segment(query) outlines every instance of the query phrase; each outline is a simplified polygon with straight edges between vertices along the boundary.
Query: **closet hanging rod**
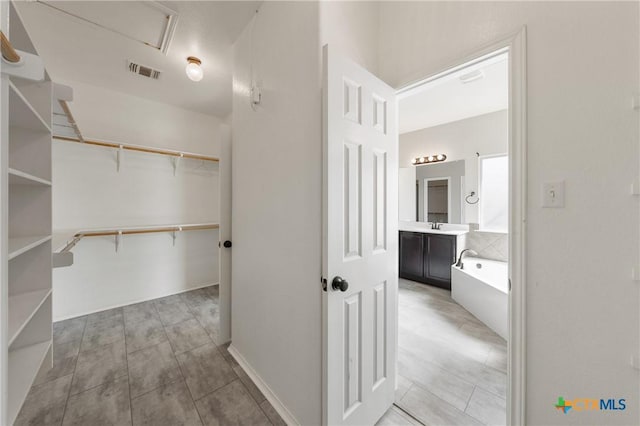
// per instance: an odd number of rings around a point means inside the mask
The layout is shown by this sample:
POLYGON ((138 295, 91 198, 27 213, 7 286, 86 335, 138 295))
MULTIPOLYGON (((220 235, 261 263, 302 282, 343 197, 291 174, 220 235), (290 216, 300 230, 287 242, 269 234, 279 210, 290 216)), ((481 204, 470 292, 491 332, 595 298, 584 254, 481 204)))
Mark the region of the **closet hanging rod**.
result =
POLYGON ((8 39, 2 31, 0 31, 1 46, 1 50, 2 56, 7 62, 15 64, 20 62, 21 58, 8 39))
POLYGON ((219 229, 219 224, 210 223, 212 224, 193 224, 181 225, 165 226, 153 228, 152 227, 136 228, 109 229, 103 230, 82 231, 75 234, 72 240, 68 242, 60 252, 67 252, 73 248, 82 238, 87 237, 119 236, 126 235, 158 233, 176 232, 196 230, 208 230, 219 229))
POLYGON ((111 148, 128 150, 140 152, 164 155, 175 157, 192 159, 215 162, 219 162, 219 158, 215 157, 198 154, 162 149, 134 145, 120 144, 111 142, 107 142, 84 139, 84 141, 74 138, 59 136, 53 136, 53 139, 70 142, 80 143, 111 148))

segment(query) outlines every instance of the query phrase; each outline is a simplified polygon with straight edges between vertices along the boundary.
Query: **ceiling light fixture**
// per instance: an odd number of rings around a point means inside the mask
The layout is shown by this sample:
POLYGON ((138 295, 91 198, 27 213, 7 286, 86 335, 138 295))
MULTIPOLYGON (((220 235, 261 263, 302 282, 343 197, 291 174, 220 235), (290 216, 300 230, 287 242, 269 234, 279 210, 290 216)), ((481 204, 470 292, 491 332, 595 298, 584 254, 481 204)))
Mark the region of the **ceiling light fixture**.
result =
POLYGON ((460 76, 459 78, 461 82, 465 84, 468 83, 484 78, 484 74, 482 70, 477 70, 460 76))
POLYGON ((198 58, 190 55, 187 59, 186 73, 189 79, 196 82, 202 80, 203 76, 203 71, 201 67, 201 60, 198 58))

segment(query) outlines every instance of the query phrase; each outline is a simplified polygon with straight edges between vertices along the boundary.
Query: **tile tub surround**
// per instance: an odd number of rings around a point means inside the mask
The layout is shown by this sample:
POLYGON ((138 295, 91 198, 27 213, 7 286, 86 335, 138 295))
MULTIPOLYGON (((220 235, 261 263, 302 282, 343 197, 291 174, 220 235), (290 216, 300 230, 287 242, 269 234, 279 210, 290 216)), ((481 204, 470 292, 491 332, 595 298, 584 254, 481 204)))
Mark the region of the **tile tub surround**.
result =
POLYGON ((227 346, 217 344, 218 306, 218 286, 212 286, 176 295, 54 323, 54 367, 40 372, 14 425, 95 425, 99 424, 136 425, 171 425, 180 424, 199 425, 238 424, 283 425, 282 419, 226 350, 227 346))
POLYGON ((463 236, 464 246, 462 247, 472 249, 478 253, 477 257, 491 260, 495 260, 504 262, 508 262, 509 248, 508 250, 509 238, 507 233, 500 233, 479 231, 471 231, 463 236))
POLYGON ((392 419, 403 422, 397 424, 410 424, 414 420, 427 424, 468 425, 506 425, 507 343, 467 311, 452 300, 449 291, 411 281, 399 279, 399 343, 398 366, 399 381, 395 405, 415 419, 398 416, 403 413, 388 413, 380 424, 391 424, 392 419))

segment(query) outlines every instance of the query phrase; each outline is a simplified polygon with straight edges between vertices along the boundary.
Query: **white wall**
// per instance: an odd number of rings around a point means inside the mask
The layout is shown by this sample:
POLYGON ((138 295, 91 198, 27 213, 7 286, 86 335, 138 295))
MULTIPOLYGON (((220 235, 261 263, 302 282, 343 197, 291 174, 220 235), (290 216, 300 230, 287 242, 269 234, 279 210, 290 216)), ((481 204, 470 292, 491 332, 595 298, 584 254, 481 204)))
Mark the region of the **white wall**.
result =
POLYGON ((398 177, 399 185, 399 221, 416 221, 416 204, 417 200, 416 193, 416 167, 412 166, 408 167, 403 167, 399 168, 399 179, 398 177))
POLYGON ((349 58, 377 75, 378 70, 378 47, 379 3, 368 1, 323 1, 319 3, 320 17, 320 37, 322 45, 328 44, 332 49, 349 58))
POLYGON ((264 2, 255 24, 252 48, 250 24, 235 44, 233 127, 233 239, 232 344, 299 424, 312 425, 321 422, 321 209, 321 45, 328 43, 369 67, 375 67, 377 60, 377 28, 378 6, 374 3, 264 2), (255 79, 263 84, 262 103, 255 112, 249 107, 250 63, 252 56, 255 79))
POLYGON ((232 141, 233 175, 233 224, 232 345, 301 425, 320 424, 321 382, 321 263, 321 124, 320 55, 318 33, 318 4, 309 2, 265 2, 261 7, 253 32, 253 49, 250 25, 235 43, 235 57, 232 141), (250 108, 249 99, 251 56, 256 77, 263 85, 262 103, 255 112, 250 108))
POLYGON ((88 139, 95 139, 194 152, 214 156, 218 155, 219 145, 216 135, 223 120, 217 117, 199 113, 170 105, 83 83, 71 81, 55 81, 70 86, 74 89, 74 99, 69 105, 84 137, 88 139))
MULTIPOLYGON (((53 149, 53 231, 213 222, 218 222, 218 165, 214 163, 182 159, 174 176, 172 158, 124 150, 120 172, 116 168, 116 151, 111 149, 54 140, 53 149)), ((218 231, 188 231, 180 234, 174 248, 170 234, 124 236, 120 250, 116 255, 113 237, 85 238, 74 248, 75 262, 71 267, 54 270, 54 319, 58 320, 143 300, 155 298, 197 287, 218 282, 218 231)), ((93 86, 67 82, 74 90, 74 100, 69 105, 84 136, 89 139, 100 139, 216 155, 219 148, 220 119, 93 86)))
POLYGON ((639 14, 637 2, 460 2, 423 2, 419 3, 382 3, 380 15, 380 75, 396 88, 431 74, 527 24, 528 192, 527 221, 527 424, 638 424, 640 418, 638 372, 630 366, 630 357, 638 354, 640 330, 639 285, 631 279, 631 269, 638 264, 638 199, 629 195, 629 185, 638 175, 638 155, 639 115, 631 107, 631 97, 639 92, 639 14), (631 402, 623 412, 590 411, 563 415, 551 406, 560 395, 569 398, 625 398, 631 402), (566 180, 566 207, 562 209, 541 209, 541 186, 544 181, 566 180), (596 154, 612 153, 607 160, 596 154))
MULTIPOLYGON (((465 187, 467 196, 472 190, 478 194, 478 161, 477 152, 483 155, 506 153, 508 149, 508 110, 503 110, 424 129, 399 135, 399 155, 401 168, 411 166, 411 160, 417 157, 443 153, 447 155, 447 161, 465 160, 465 187)), ((465 204, 465 216, 461 223, 478 223, 478 205, 465 204)))

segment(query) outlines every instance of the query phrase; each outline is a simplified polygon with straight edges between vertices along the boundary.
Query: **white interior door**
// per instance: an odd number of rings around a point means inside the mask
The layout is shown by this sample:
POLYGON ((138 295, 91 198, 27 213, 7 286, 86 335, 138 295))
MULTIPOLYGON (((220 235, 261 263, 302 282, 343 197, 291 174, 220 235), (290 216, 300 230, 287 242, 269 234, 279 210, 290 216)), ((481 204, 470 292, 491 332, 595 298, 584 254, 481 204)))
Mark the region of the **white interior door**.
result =
POLYGON ((347 59, 332 53, 329 46, 324 47, 323 113, 324 146, 323 205, 323 277, 326 281, 326 290, 323 294, 323 423, 331 425, 373 425, 393 403, 396 373, 398 245, 397 223, 398 219, 398 145, 395 91, 368 71, 347 59))
POLYGON ((219 308, 220 312, 219 335, 219 343, 225 343, 231 340, 231 263, 232 222, 232 171, 232 157, 230 126, 224 125, 221 128, 220 151, 219 176, 219 205, 220 213, 219 222, 220 226, 219 231, 219 239, 220 243, 219 256, 219 308))

